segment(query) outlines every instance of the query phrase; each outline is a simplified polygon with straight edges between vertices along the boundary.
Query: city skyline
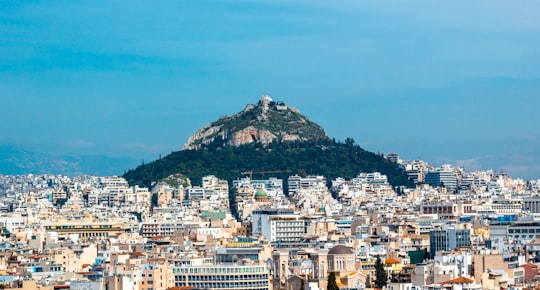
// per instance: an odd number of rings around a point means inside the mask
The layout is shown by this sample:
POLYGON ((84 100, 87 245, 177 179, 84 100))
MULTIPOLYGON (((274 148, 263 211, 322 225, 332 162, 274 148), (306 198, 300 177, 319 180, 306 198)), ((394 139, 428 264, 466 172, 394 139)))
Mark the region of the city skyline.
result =
POLYGON ((435 165, 448 163, 470 169, 491 169, 527 179, 540 178, 540 118, 536 112, 540 102, 539 23, 540 4, 533 1, 514 3, 496 1, 431 3, 427 1, 361 3, 296 2, 198 1, 194 3, 161 2, 157 4, 132 1, 99 3, 61 2, 3 3, 0 12, 0 95, 2 104, 0 144, 13 144, 45 153, 95 154, 153 160, 179 149, 195 131, 225 114, 232 115, 242 110, 246 104, 257 102, 262 92, 297 109, 324 128, 329 136, 341 140, 350 137, 367 150, 382 153, 398 152, 404 159, 422 159, 435 165))

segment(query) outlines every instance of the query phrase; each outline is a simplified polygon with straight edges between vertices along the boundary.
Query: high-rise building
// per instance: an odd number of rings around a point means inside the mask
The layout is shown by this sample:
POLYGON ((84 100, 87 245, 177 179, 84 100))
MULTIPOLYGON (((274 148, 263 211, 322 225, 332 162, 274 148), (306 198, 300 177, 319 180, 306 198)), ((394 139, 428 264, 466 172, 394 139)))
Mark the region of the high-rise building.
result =
POLYGON ((425 178, 425 182, 430 185, 434 187, 442 187, 446 188, 447 192, 452 193, 456 191, 457 187, 457 178, 455 174, 450 170, 440 168, 436 170, 430 171, 426 174, 425 178))
POLYGON ((471 229, 461 228, 457 225, 442 225, 444 226, 438 229, 431 230, 429 234, 430 238, 430 257, 433 258, 435 257, 437 251, 450 251, 456 248, 471 245, 470 230, 471 229))

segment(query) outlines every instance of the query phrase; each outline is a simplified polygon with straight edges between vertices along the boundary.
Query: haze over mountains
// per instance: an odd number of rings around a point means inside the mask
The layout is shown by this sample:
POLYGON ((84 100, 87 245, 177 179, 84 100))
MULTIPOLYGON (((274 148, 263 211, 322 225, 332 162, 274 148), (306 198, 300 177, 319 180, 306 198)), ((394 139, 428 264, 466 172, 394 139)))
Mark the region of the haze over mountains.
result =
POLYGON ((34 174, 60 174, 69 176, 86 175, 120 175, 127 169, 142 163, 140 159, 124 157, 113 157, 101 155, 73 155, 69 154, 61 155, 50 154, 28 150, 19 146, 3 144, 0 144, 0 174, 9 175, 34 174))

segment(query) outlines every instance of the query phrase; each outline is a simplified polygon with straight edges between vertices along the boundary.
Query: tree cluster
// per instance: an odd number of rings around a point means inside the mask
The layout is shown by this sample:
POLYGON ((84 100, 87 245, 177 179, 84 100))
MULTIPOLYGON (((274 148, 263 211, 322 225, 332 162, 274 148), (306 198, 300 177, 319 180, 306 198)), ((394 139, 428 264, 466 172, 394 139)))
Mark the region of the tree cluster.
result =
MULTIPOLYGON (((279 170, 283 173, 273 174, 271 175, 286 180, 288 176, 296 174, 302 175, 315 174, 320 174, 325 176, 329 182, 334 178, 341 177, 349 179, 355 177, 361 172, 380 172, 388 177, 389 183, 395 186, 403 186, 412 187, 413 183, 395 164, 387 160, 381 155, 367 151, 356 145, 351 138, 344 143, 328 140, 317 142, 275 142, 267 146, 256 143, 239 146, 220 146, 218 141, 203 150, 186 150, 174 152, 165 157, 126 172, 124 176, 131 185, 151 186, 153 182, 156 182, 172 174, 180 173, 190 178, 195 185, 199 183, 203 176, 212 175, 231 181, 241 176, 242 171, 274 171, 279 170)), ((255 176, 260 179, 266 176, 255 176)))

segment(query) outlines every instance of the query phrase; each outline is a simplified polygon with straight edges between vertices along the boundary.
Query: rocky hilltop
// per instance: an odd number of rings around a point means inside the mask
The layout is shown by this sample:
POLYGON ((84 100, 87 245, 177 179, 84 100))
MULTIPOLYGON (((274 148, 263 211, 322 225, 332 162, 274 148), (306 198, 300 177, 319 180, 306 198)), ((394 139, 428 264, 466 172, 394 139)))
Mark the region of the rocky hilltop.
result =
POLYGON ((277 101, 273 101, 270 97, 263 95, 260 101, 256 104, 247 105, 244 110, 232 116, 224 116, 200 129, 194 135, 189 138, 187 143, 183 145, 182 150, 196 150, 210 146, 212 144, 218 146, 238 146, 255 142, 267 145, 273 142, 308 141, 326 140, 328 138, 323 128, 311 121, 296 109, 288 106, 281 102, 277 101))
POLYGON ((263 96, 257 104, 249 105, 242 111, 232 116, 225 116, 197 131, 179 151, 173 152, 166 156, 128 171, 123 175, 131 185, 137 184, 148 187, 162 180, 177 184, 183 182, 171 180, 171 176, 183 176, 194 182, 200 181, 203 176, 214 175, 227 180, 231 183, 247 171, 276 171, 275 177, 285 180, 292 175, 321 174, 329 180, 339 177, 350 179, 362 172, 380 172, 387 175, 389 183, 394 186, 415 186, 396 164, 387 160, 381 155, 367 151, 355 144, 353 138, 348 138, 343 142, 328 138, 324 130, 299 112, 281 102, 273 101, 269 96, 263 96))

